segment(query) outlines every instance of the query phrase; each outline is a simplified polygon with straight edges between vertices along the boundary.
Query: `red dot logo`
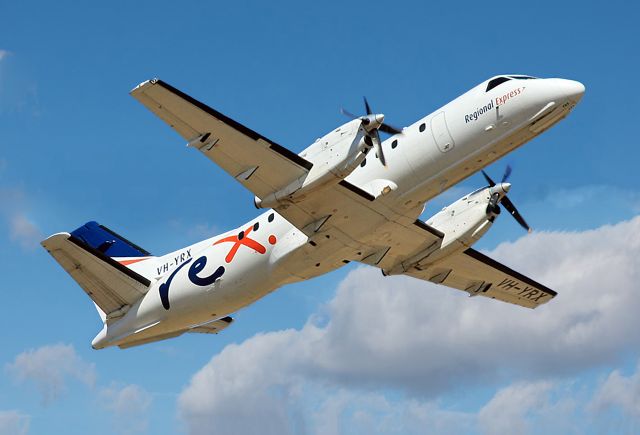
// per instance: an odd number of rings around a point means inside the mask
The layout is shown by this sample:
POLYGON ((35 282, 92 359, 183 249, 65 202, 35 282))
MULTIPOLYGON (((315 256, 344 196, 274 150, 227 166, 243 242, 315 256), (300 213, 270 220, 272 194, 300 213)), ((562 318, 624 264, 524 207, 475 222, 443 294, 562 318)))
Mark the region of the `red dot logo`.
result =
MULTIPOLYGON (((231 263, 241 245, 245 246, 260 254, 266 254, 266 248, 261 244, 255 240, 248 237, 248 236, 254 228, 249 226, 246 230, 242 231, 237 235, 227 237, 219 240, 213 243, 214 246, 221 243, 230 242, 234 244, 225 258, 226 263, 231 263)), ((276 244, 277 240, 275 235, 270 235, 268 238, 268 242, 272 245, 276 244)))

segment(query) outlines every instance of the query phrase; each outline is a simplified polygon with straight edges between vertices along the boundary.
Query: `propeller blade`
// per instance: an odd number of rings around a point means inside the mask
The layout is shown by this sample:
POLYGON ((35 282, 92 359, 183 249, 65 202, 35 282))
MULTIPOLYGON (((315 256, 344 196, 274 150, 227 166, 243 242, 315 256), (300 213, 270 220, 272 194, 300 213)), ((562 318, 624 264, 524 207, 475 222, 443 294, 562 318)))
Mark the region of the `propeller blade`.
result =
POLYGON ((382 142, 380 138, 379 133, 376 129, 374 132, 374 143, 376 147, 376 150, 382 164, 382 165, 386 167, 386 160, 384 155, 382 146, 382 142))
POLYGON ((397 128, 385 123, 383 123, 379 128, 379 130, 383 132, 391 135, 400 134, 403 132, 397 128))
POLYGON ((380 137, 379 131, 392 135, 402 134, 402 130, 387 124, 380 122, 385 118, 382 114, 374 115, 366 97, 363 96, 364 105, 365 105, 366 116, 359 117, 349 112, 343 108, 341 108, 341 113, 346 116, 352 119, 361 119, 364 126, 369 126, 373 120, 378 128, 368 128, 365 137, 365 142, 371 147, 376 147, 376 152, 382 164, 386 167, 386 158, 385 158, 380 137))
POLYGON ((496 185, 496 184, 488 175, 483 169, 482 171, 481 171, 485 179, 489 184, 490 187, 492 187, 496 185))
POLYGON ((353 114, 346 110, 347 109, 341 108, 340 110, 342 114, 352 119, 356 119, 360 118, 360 117, 353 114))
POLYGON ((500 202, 504 207, 514 218, 521 226, 529 232, 531 232, 531 229, 524 219, 520 214, 512 202, 505 196, 503 196, 500 202))
POLYGON ((510 176, 512 171, 512 169, 510 165, 507 165, 505 169, 505 172, 502 178, 502 183, 506 182, 510 176))
POLYGON ((366 98, 367 97, 363 97, 365 106, 366 112, 367 115, 371 115, 373 113, 366 98))

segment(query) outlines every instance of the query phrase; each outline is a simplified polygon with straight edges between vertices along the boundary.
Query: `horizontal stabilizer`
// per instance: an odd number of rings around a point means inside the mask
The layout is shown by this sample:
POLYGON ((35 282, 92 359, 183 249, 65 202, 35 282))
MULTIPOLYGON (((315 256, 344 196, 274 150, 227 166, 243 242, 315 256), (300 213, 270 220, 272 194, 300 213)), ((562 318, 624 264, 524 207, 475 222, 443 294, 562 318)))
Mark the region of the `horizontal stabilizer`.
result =
POLYGON ((177 337, 185 333, 201 333, 216 334, 229 326, 233 322, 233 318, 227 316, 227 317, 202 324, 193 326, 187 329, 167 333, 145 338, 136 340, 128 341, 118 345, 119 348, 124 349, 150 343, 177 337))
POLYGON ((111 249, 117 250, 124 249, 138 249, 130 247, 126 248, 124 243, 119 243, 120 237, 112 233, 111 240, 116 240, 106 249, 100 247, 104 242, 99 242, 99 238, 90 237, 82 233, 78 234, 77 230, 71 233, 59 233, 51 236, 42 242, 43 246, 83 289, 101 310, 107 315, 107 319, 117 317, 128 306, 136 302, 146 294, 150 285, 150 280, 113 259, 104 252, 110 253, 111 249))
POLYGON ((121 349, 125 349, 142 345, 168 339, 177 337, 185 333, 187 331, 181 330, 146 338, 138 340, 129 341, 117 346, 121 349))
POLYGON ((189 329, 187 332, 200 333, 205 333, 216 334, 229 326, 233 322, 233 318, 227 316, 227 317, 207 323, 195 326, 189 329))

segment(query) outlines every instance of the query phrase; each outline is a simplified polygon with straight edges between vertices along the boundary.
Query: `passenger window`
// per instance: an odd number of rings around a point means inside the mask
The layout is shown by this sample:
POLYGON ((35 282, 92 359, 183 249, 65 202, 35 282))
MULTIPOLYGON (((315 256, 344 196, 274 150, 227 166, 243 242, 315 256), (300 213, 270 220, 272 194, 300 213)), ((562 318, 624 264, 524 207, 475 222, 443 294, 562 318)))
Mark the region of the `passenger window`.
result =
POLYGON ((424 123, 422 123, 419 127, 419 131, 422 132, 424 132, 426 128, 426 124, 424 123))
POLYGON ((272 222, 274 219, 274 213, 271 213, 268 217, 268 222, 272 222))
POLYGON ((253 226, 253 231, 257 231, 259 227, 259 223, 257 221, 253 226))
POLYGON ((392 149, 395 149, 397 147, 398 143, 398 141, 396 140, 394 140, 391 145, 392 149))
POLYGON ((361 167, 364 167, 366 164, 366 157, 360 164, 361 167))

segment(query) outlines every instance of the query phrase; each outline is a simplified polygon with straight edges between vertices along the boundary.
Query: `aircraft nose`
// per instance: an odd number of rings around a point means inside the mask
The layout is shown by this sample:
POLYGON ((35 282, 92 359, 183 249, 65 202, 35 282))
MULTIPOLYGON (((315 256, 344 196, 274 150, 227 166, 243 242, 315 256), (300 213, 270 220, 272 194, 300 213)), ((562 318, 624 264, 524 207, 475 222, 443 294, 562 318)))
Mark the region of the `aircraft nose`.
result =
POLYGON ((571 80, 564 80, 563 86, 565 90, 567 97, 576 102, 577 102, 581 99, 585 92, 585 86, 581 83, 577 81, 571 80))

